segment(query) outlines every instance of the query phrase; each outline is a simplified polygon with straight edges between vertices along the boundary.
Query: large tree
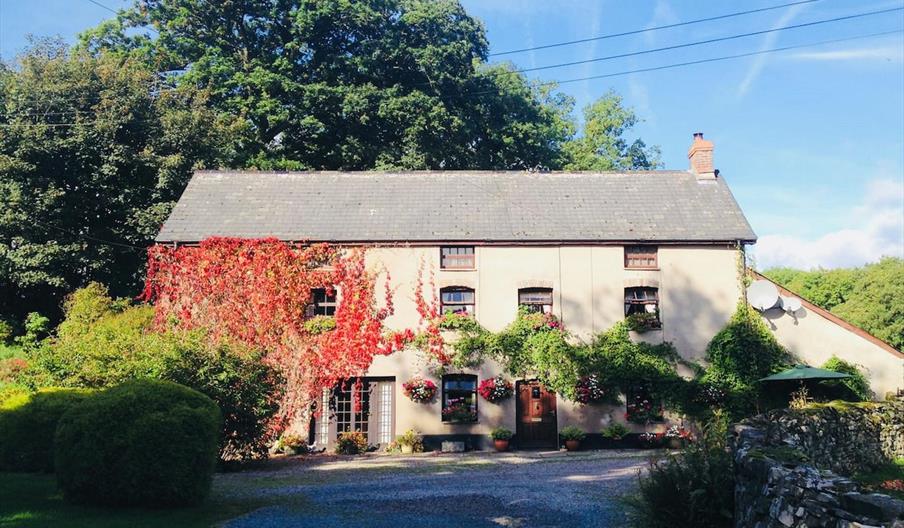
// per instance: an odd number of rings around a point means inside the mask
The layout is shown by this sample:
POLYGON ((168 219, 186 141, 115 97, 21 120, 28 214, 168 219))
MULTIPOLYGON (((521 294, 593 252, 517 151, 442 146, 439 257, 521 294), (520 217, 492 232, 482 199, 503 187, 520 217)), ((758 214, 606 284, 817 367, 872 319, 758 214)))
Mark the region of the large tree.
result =
POLYGON ((203 0, 138 0, 114 22, 108 22, 82 36, 83 45, 93 51, 110 50, 140 58, 158 69, 178 71, 178 84, 209 88, 214 108, 245 123, 242 135, 236 137, 236 158, 231 163, 242 166, 324 169, 516 169, 562 166, 562 144, 573 135, 572 100, 545 87, 532 84, 508 65, 486 65, 488 46, 483 24, 468 15, 456 0, 372 0, 328 2, 316 0, 234 0, 222 3, 203 0), (136 28, 153 29, 150 35, 128 33, 136 28))
POLYGON ((659 148, 655 146, 649 147, 639 138, 630 143, 625 135, 639 122, 639 118, 631 108, 624 106, 621 96, 613 91, 609 91, 584 109, 584 128, 581 136, 565 144, 566 170, 577 170, 609 171, 618 170, 646 170, 658 168, 661 164, 659 148))
POLYGON ((18 319, 29 310, 57 314, 64 294, 93 280, 109 284, 114 295, 137 294, 147 247, 196 165, 214 161, 220 136, 226 135, 215 115, 207 109, 206 95, 190 89, 168 89, 155 74, 137 61, 117 56, 71 52, 60 42, 46 41, 35 43, 19 57, 17 63, 0 69, 0 316, 18 319))

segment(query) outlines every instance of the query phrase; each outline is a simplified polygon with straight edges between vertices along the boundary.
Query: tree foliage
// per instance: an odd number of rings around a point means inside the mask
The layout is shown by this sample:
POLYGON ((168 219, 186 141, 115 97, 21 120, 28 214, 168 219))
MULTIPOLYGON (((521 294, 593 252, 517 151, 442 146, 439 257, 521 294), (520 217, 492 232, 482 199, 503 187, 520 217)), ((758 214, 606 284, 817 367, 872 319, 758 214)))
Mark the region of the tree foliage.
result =
POLYGON ((105 54, 92 55, 67 49, 61 42, 38 41, 18 57, 16 65, 0 68, 0 281, 0 314, 20 321, 27 312, 38 311, 56 317, 63 295, 94 280, 109 284, 117 295, 136 292, 144 259, 144 246, 152 239, 174 200, 179 196, 193 168, 215 159, 222 126, 208 107, 206 92, 191 89, 163 90, 155 74, 133 59, 105 54))
POLYGON ((621 97, 612 90, 589 105, 584 110, 584 128, 582 136, 566 143, 564 148, 566 157, 565 169, 572 170, 610 171, 617 170, 649 170, 661 166, 659 147, 648 147, 641 138, 629 143, 625 136, 639 121, 634 111, 630 108, 624 106, 621 97))
POLYGON ((758 380, 787 367, 791 359, 787 350, 778 343, 757 312, 744 302, 740 302, 735 313, 723 329, 718 332, 709 343, 706 352, 707 369, 701 378, 724 393, 726 398, 725 405, 730 414, 737 418, 748 415, 755 410, 758 397, 763 394, 764 389, 758 380))
POLYGON ((95 51, 106 50, 143 60, 157 69, 179 70, 178 84, 211 88, 211 103, 221 113, 244 123, 231 164, 264 168, 355 169, 388 168, 497 169, 560 165, 560 146, 573 132, 570 99, 529 83, 508 65, 487 66, 488 43, 482 23, 468 15, 458 1, 396 0, 370 0, 354 2, 323 2, 315 0, 253 1, 213 3, 202 0, 140 0, 118 18, 82 35, 84 48, 95 51), (153 40, 141 33, 128 37, 128 28, 153 27, 157 35, 153 40))
POLYGON ((266 456, 269 443, 278 431, 273 421, 282 389, 282 381, 277 372, 262 361, 260 353, 248 347, 224 341, 213 344, 204 331, 159 333, 153 331, 154 311, 152 307, 111 299, 106 288, 95 282, 69 296, 65 302, 66 316, 53 337, 30 349, 27 355, 28 369, 20 380, 34 388, 54 386, 98 388, 112 387, 133 379, 153 378, 173 381, 195 389, 216 401, 224 415, 220 450, 223 460, 249 459, 266 456))
POLYGON ((885 257, 878 262, 861 267, 805 271, 788 268, 774 268, 763 272, 766 276, 808 300, 887 342, 898 349, 904 349, 904 259, 885 257))

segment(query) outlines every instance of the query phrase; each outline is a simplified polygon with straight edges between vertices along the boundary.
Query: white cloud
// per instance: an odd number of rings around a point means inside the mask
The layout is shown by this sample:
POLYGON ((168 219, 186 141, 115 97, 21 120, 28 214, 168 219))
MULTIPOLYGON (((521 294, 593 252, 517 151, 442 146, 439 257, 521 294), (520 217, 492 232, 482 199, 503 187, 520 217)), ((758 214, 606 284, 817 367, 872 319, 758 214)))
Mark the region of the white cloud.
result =
POLYGON ((754 247, 754 253, 758 270, 776 266, 789 266, 803 269, 859 266, 865 263, 878 261, 882 256, 904 257, 904 179, 874 179, 867 184, 862 203, 853 209, 850 218, 851 227, 827 233, 815 239, 779 234, 769 234, 762 236, 754 247))
MULTIPOLYGON (((738 96, 742 97, 747 93, 753 82, 757 79, 770 58, 768 54, 761 54, 754 58, 744 78, 738 86, 738 96)), ((788 25, 807 5, 795 5, 786 10, 778 20, 770 29, 776 29, 788 25)), ((779 36, 779 32, 766 33, 759 50, 764 51, 773 47, 779 36)))
POLYGON ((815 61, 822 61, 879 60, 900 62, 904 56, 904 48, 897 46, 885 46, 881 47, 810 52, 800 52, 787 56, 792 60, 815 61))

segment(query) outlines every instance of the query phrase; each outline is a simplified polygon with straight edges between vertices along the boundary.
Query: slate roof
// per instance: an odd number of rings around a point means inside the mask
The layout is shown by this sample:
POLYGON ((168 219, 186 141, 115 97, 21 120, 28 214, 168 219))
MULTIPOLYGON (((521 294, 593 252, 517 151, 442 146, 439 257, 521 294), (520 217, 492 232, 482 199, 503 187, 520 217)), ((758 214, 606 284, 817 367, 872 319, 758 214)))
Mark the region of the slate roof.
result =
POLYGON ((688 242, 755 241, 756 237, 723 179, 700 181, 686 171, 653 171, 618 173, 548 173, 459 171, 443 172, 306 172, 282 173, 203 171, 195 174, 156 239, 161 242, 197 242, 211 236, 252 238, 269 237, 297 241, 356 242, 421 242, 444 241, 505 242, 603 242, 636 241, 688 242))

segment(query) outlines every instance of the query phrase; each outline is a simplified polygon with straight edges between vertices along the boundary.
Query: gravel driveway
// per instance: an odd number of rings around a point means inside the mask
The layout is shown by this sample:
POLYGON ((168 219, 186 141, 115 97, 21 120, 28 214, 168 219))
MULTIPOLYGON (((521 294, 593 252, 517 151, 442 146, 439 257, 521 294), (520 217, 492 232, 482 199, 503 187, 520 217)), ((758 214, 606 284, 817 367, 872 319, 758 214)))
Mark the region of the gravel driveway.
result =
POLYGON ((634 490, 637 472, 643 468, 650 453, 605 451, 581 453, 479 453, 455 455, 439 455, 344 457, 318 457, 285 461, 279 469, 220 475, 215 484, 217 492, 271 504, 224 523, 226 528, 297 527, 303 528, 358 527, 389 528, 414 527, 588 527, 625 526, 625 513, 619 497, 634 490))

